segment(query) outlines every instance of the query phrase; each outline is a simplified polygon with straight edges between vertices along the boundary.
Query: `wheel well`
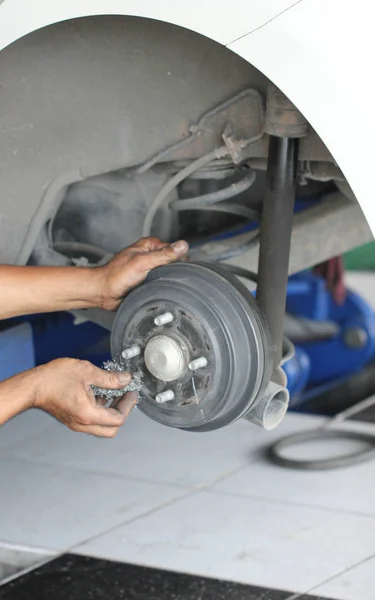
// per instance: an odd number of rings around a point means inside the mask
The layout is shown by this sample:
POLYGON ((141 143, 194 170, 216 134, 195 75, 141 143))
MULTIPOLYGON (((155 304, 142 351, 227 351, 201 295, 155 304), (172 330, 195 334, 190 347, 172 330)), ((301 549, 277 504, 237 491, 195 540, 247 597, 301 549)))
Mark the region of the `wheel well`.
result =
POLYGON ((19 40, 1 52, 2 92, 0 159, 3 167, 1 176, 3 227, 0 245, 1 261, 24 263, 28 258, 39 226, 32 220, 39 207, 45 219, 54 208, 53 203, 59 189, 72 181, 139 163, 164 147, 187 135, 190 123, 198 120, 202 113, 240 90, 250 82, 262 85, 264 78, 244 61, 218 44, 199 35, 172 25, 140 18, 111 16, 83 18, 56 24, 34 32, 19 40))
MULTIPOLYGON (((0 147, 2 203, 1 210, 3 216, 0 243, 0 257, 3 262, 23 264, 27 262, 41 228, 56 212, 69 184, 97 175, 138 165, 167 147, 186 140, 201 118, 247 89, 253 90, 264 98, 268 80, 246 61, 223 46, 194 32, 163 22, 134 17, 118 16, 97 16, 61 22, 36 31, 18 40, 0 53, 2 80, 1 136, 0 147)), ((310 130, 308 137, 301 143, 300 158, 331 161, 331 156, 314 131, 310 130)), ((263 160, 267 157, 268 136, 261 136, 251 148, 254 158, 263 160)), ((195 158, 204 152, 198 138, 190 156, 188 152, 178 158, 195 158)), ((230 113, 231 120, 243 123, 243 115, 239 109, 238 114, 230 113)), ((208 129, 217 126, 208 119, 208 129)), ((222 130, 218 128, 214 135, 221 137, 222 130)), ((250 123, 253 114, 245 115, 250 123)))

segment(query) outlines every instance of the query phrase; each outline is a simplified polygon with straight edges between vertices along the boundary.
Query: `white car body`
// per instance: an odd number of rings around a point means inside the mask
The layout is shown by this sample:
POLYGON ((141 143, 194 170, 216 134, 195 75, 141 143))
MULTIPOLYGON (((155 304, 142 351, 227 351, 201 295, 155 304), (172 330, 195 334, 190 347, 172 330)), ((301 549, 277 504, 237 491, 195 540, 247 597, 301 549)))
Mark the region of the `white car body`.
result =
POLYGON ((253 65, 281 89, 301 111, 320 136, 339 165, 358 200, 374 234, 375 232, 375 211, 372 194, 372 187, 368 180, 373 168, 373 147, 375 136, 375 118, 372 104, 374 83, 372 75, 375 46, 372 20, 373 4, 367 0, 298 0, 233 0, 229 3, 208 1, 198 2, 190 0, 71 0, 59 2, 48 0, 3 0, 0 6, 0 49, 4 48, 28 33, 48 25, 73 18, 96 15, 124 15, 144 17, 168 22, 194 31, 225 45, 253 65))

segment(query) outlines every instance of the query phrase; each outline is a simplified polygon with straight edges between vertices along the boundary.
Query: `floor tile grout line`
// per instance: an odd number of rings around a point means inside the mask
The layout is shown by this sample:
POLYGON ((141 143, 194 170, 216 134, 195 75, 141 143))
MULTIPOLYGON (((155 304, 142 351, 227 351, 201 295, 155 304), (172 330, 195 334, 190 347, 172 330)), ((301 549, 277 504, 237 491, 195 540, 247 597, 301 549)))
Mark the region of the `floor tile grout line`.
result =
MULTIPOLYGON (((119 522, 107 528, 65 548, 61 550, 54 548, 45 548, 45 551, 56 557, 69 553, 78 547, 114 531, 118 528, 120 528, 137 520, 147 516, 186 498, 196 492, 201 490, 186 490, 183 493, 157 505, 139 514, 119 522)), ((13 545, 5 540, 1 540, 5 544, 13 545)), ((27 547, 32 551, 32 546, 24 546, 27 547)), ((22 546, 22 544, 14 544, 14 546, 22 546)))
POLYGON ((54 555, 50 555, 31 565, 21 570, 16 572, 0 581, 0 588, 14 580, 27 574, 46 565, 59 556, 56 551, 54 555))
POLYGON ((149 516, 190 496, 198 492, 200 490, 189 490, 184 494, 177 498, 172 499, 152 508, 141 514, 112 526, 101 532, 91 536, 82 541, 76 543, 58 553, 57 558, 66 554, 74 553, 79 547, 84 546, 93 541, 109 534, 124 526, 129 525, 136 521, 149 516))
POLYGON ((58 467, 72 472, 95 476, 105 477, 120 480, 128 480, 133 482, 144 483, 155 486, 161 486, 184 492, 204 490, 216 495, 236 497, 258 501, 262 501, 289 506, 294 506, 302 508, 306 508, 341 514, 373 519, 375 518, 375 514, 357 511, 341 508, 325 506, 276 498, 223 490, 217 490, 213 489, 215 485, 231 477, 249 469, 249 465, 244 465, 220 475, 207 482, 198 483, 188 487, 182 484, 176 484, 166 481, 161 481, 143 478, 139 478, 132 475, 122 475, 118 473, 109 473, 104 471, 100 471, 78 468, 72 466, 53 463, 47 460, 34 460, 28 457, 11 456, 12 460, 17 460, 25 462, 38 466, 58 467))
POLYGON ((57 550, 52 550, 50 549, 31 546, 27 544, 21 544, 17 543, 9 542, 0 538, 0 549, 8 550, 17 552, 21 552, 33 554, 37 555, 40 554, 55 554, 57 550))
MULTIPOLYGON (((188 497, 188 496, 201 490, 187 490, 182 494, 174 497, 135 516, 119 522, 103 530, 88 537, 61 550, 54 548, 46 548, 46 552, 55 553, 55 558, 71 552, 76 548, 82 545, 84 545, 115 530, 149 515, 188 497)), ((4 540, 5 543, 9 543, 4 540)))
MULTIPOLYGON (((326 579, 322 582, 312 587, 307 590, 301 595, 314 593, 317 589, 338 578, 368 562, 375 559, 375 553, 372 554, 365 558, 352 565, 345 568, 341 571, 330 577, 326 579)), ((289 597, 284 600, 296 600, 300 597, 295 598, 294 596, 290 598, 289 597)))
MULTIPOLYGON (((11 576, 11 580, 15 579, 24 574, 32 571, 67 554, 73 553, 77 548, 108 534, 125 525, 130 524, 139 518, 146 517, 155 512, 171 505, 180 500, 184 499, 190 495, 200 492, 199 490, 193 491, 189 490, 184 494, 178 497, 162 503, 156 507, 150 509, 142 514, 116 524, 102 531, 63 549, 64 550, 58 550, 54 549, 54 554, 52 549, 46 550, 51 554, 48 558, 35 565, 28 568, 24 571, 19 572, 11 576)), ((8 579, 3 582, 8 584, 9 580, 8 579)), ((0 586, 4 585, 1 581, 0 586)))
POLYGON ((72 472, 88 475, 104 477, 116 479, 126 480, 154 485, 159 485, 182 491, 186 491, 204 488, 208 488, 212 487, 223 480, 237 474, 248 467, 248 465, 242 465, 234 469, 221 474, 207 482, 197 483, 190 486, 182 484, 175 484, 168 481, 163 481, 137 477, 133 475, 127 475, 99 470, 86 469, 62 464, 58 464, 44 459, 40 460, 36 460, 28 457, 19 456, 11 455, 13 456, 2 455, 2 458, 9 458, 13 460, 24 462, 38 466, 45 466, 65 469, 72 472))
MULTIPOLYGON (((172 499, 168 500, 141 513, 118 523, 104 530, 67 547, 62 550, 61 551, 55 548, 45 548, 43 551, 50 554, 53 559, 68 553, 74 552, 75 549, 110 533, 115 530, 139 520, 166 508, 191 496, 206 490, 211 486, 228 476, 227 474, 214 479, 215 481, 188 489, 181 489, 180 491, 185 493, 180 494, 172 499)), ((12 544, 3 540, 4 545, 5 544, 13 545, 12 544)), ((32 551, 32 547, 28 546, 27 547, 32 551)), ((18 546, 22 546, 19 543, 18 546)))
POLYGON ((219 495, 234 497, 245 499, 268 502, 281 505, 312 509, 343 515, 361 517, 369 519, 375 519, 375 511, 373 514, 369 513, 354 511, 347 509, 340 508, 334 507, 336 508, 320 505, 286 500, 263 496, 258 496, 220 490, 212 490, 211 493, 219 495))
POLYGON ((86 544, 124 526, 129 525, 143 518, 147 518, 148 516, 184 500, 194 495, 205 491, 226 477, 224 474, 223 476, 218 478, 212 483, 200 485, 185 491, 185 493, 165 502, 129 519, 126 520, 115 526, 114 526, 103 532, 90 537, 82 542, 76 544, 69 549, 70 551, 78 547, 86 544))
POLYGON ((119 473, 111 473, 104 471, 90 470, 67 465, 59 464, 46 460, 35 460, 28 457, 11 455, 13 456, 2 455, 2 458, 9 458, 16 461, 20 461, 39 466, 53 467, 62 469, 80 474, 104 477, 115 479, 127 480, 137 482, 141 482, 156 485, 160 485, 172 488, 178 490, 187 490, 192 489, 182 485, 178 485, 168 482, 140 478, 129 475, 123 475, 119 473))

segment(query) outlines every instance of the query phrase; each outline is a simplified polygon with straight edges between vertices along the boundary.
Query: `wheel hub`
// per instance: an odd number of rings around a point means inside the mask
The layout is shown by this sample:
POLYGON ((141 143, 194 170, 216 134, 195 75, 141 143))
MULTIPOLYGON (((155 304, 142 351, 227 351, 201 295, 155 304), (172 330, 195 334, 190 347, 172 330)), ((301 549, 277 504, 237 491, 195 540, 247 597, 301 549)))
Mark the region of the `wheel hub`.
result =
POLYGON ((179 379, 183 374, 186 369, 186 362, 182 345, 171 337, 166 335, 157 335, 149 340, 145 348, 144 358, 146 367, 151 374, 158 379, 165 382, 169 382, 179 379))
POLYGON ((128 295, 118 311, 112 333, 111 346, 113 355, 123 354, 127 369, 134 373, 139 368, 144 372, 139 409, 153 419, 168 426, 197 431, 205 431, 219 428, 239 418, 245 414, 268 383, 272 366, 267 328, 251 294, 236 278, 217 266, 197 263, 179 263, 159 268, 152 272, 144 283, 128 295))

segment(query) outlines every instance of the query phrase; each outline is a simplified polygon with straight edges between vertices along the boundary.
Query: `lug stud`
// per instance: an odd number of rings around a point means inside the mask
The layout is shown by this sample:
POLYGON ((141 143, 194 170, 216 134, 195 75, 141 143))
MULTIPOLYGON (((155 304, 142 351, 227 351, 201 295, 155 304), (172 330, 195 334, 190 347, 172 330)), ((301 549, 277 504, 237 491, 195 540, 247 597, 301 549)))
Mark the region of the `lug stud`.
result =
POLYGON ((195 371, 202 368, 206 367, 208 363, 207 359, 204 357, 200 357, 194 360, 189 363, 189 368, 191 371, 195 371))
POLYGON ((174 318, 171 312, 166 312, 154 318, 154 324, 157 326, 161 326, 168 323, 172 322, 174 318))
POLYGON ((140 355, 141 351, 140 347, 137 344, 126 349, 122 352, 122 357, 125 359, 130 359, 140 355))
POLYGON ((175 396, 173 390, 167 390, 165 391, 160 393, 156 395, 155 399, 157 403, 161 404, 169 401, 173 400, 175 396))

